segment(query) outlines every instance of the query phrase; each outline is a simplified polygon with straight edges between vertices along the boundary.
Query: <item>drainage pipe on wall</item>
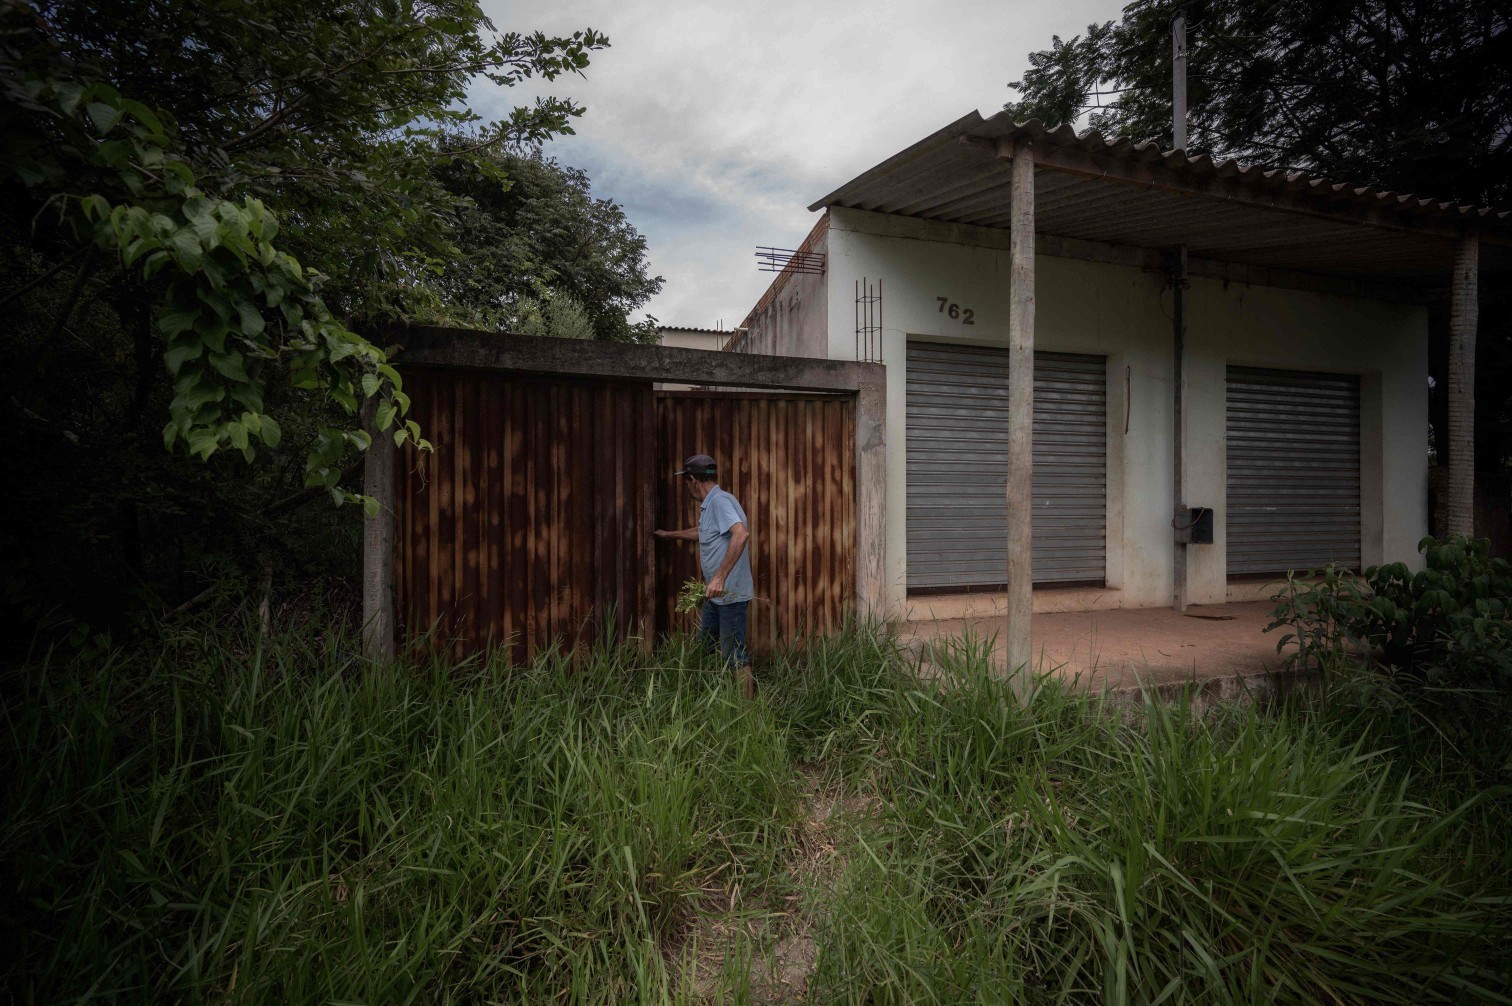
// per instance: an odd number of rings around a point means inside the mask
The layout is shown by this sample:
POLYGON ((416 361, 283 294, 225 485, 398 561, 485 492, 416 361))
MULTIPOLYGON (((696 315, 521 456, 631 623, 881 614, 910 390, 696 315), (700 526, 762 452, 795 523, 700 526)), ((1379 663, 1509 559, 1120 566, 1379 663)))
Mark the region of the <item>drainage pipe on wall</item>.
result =
POLYGON ((1184 404, 1185 323, 1184 312, 1184 296, 1187 283, 1187 251, 1185 245, 1179 245, 1171 253, 1171 280, 1173 292, 1173 511, 1172 526, 1178 533, 1174 535, 1174 574, 1173 607, 1178 612, 1184 612, 1187 602, 1187 535, 1180 532, 1190 527, 1189 511, 1185 501, 1183 460, 1185 447, 1184 404))

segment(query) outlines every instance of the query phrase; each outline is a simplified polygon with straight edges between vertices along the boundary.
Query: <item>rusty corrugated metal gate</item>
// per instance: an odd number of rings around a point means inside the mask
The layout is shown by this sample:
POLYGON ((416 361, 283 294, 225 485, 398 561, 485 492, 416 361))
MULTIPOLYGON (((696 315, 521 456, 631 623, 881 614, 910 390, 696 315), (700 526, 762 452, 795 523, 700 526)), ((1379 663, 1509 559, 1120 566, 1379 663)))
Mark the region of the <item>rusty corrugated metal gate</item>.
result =
POLYGON ((653 583, 649 539, 654 502, 646 475, 655 465, 654 401, 649 385, 531 377, 466 370, 407 369, 403 377, 415 417, 436 449, 430 456, 402 450, 396 468, 396 599, 401 625, 412 636, 429 631, 459 654, 513 639, 516 659, 524 659, 553 640, 600 630, 610 609, 621 632, 638 635, 651 625, 653 583))
POLYGON ((523 660, 557 640, 568 647, 613 627, 622 638, 693 627, 688 615, 674 617, 675 591, 696 572, 695 545, 652 542, 652 529, 692 526, 697 509, 681 484, 669 476, 691 452, 711 452, 723 465, 721 484, 739 497, 750 519, 756 592, 750 635, 754 648, 837 627, 854 601, 855 512, 854 399, 848 396, 655 392, 648 383, 552 378, 502 372, 414 367, 403 372, 415 417, 435 447, 433 455, 401 450, 396 461, 395 597, 400 629, 411 643, 423 637, 456 657, 510 641, 514 660, 523 660))
MULTIPOLYGON (((677 471, 686 457, 699 452, 711 454, 720 465, 719 484, 739 498, 750 522, 756 600, 749 608, 748 642, 760 653, 778 642, 837 629, 854 603, 855 587, 856 498, 854 452, 855 404, 851 397, 769 393, 718 393, 693 391, 657 393, 659 472, 677 471)), ((696 544, 671 542, 659 545, 657 595, 658 630, 691 629, 693 616, 674 614, 675 595, 686 580, 697 575, 696 544)), ((678 480, 662 478, 657 526, 674 529, 696 525, 697 505, 678 480)))

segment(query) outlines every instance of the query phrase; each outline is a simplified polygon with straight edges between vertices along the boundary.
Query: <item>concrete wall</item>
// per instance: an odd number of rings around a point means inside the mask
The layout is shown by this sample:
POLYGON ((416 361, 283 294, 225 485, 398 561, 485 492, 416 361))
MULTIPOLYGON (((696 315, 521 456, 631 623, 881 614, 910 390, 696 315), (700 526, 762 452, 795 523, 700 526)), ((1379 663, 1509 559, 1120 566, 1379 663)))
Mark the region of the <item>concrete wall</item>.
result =
MULTIPOLYGON (((1219 603, 1231 594, 1224 570, 1225 367, 1230 364, 1355 373, 1362 375, 1363 562, 1390 559, 1416 560, 1416 541, 1427 532, 1427 321, 1423 308, 1339 296, 1193 279, 1188 293, 1187 450, 1184 458, 1188 503, 1216 509, 1215 544, 1189 547, 1189 601, 1219 603)), ((1172 295, 1161 272, 1041 254, 1036 261, 1036 349, 1107 356, 1108 367, 1108 588, 1036 591, 1036 610, 1163 606, 1172 602, 1174 559, 1172 539, 1172 295)), ((886 577, 890 612, 944 617, 994 607, 995 598, 905 599, 905 342, 908 337, 993 345, 1007 344, 1009 255, 1007 232, 835 208, 825 241, 830 289, 848 291, 861 275, 885 281, 883 360, 887 367, 887 408, 886 577)), ((827 350, 832 359, 855 359, 852 298, 829 298, 827 350)))
MULTIPOLYGON (((725 347, 730 351, 763 355, 781 355, 814 358, 829 358, 827 332, 829 321, 829 277, 827 273, 802 273, 785 271, 777 274, 769 288, 742 323, 743 334, 725 347)), ((828 215, 822 216, 799 247, 798 251, 823 253, 827 232, 828 215)))
MULTIPOLYGON (((712 331, 705 329, 664 327, 657 330, 658 345, 669 347, 710 351, 720 351, 735 333, 727 331, 712 331)), ((686 384, 659 382, 654 386, 659 390, 679 391, 684 390, 691 390, 692 386, 686 384)))

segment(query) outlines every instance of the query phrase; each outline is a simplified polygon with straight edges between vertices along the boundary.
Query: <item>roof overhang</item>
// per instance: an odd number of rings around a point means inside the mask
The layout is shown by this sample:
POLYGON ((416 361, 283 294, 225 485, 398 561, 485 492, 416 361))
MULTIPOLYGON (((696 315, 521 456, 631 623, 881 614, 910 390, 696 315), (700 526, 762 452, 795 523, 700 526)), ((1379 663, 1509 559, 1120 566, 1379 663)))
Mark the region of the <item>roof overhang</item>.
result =
POLYGON ((1448 284, 1456 239, 1470 232, 1480 236, 1483 272, 1512 271, 1512 214, 1366 188, 1294 172, 1219 162, 1121 138, 1105 139, 1095 130, 1079 134, 1067 124, 1048 130, 1037 120, 1018 124, 1005 112, 985 119, 974 111, 883 162, 813 204, 810 209, 845 207, 959 224, 1007 229, 1010 213, 1011 161, 1016 145, 1028 142, 1035 161, 1035 231, 1102 245, 1163 249, 1186 246, 1189 256, 1250 266, 1429 288, 1448 284))

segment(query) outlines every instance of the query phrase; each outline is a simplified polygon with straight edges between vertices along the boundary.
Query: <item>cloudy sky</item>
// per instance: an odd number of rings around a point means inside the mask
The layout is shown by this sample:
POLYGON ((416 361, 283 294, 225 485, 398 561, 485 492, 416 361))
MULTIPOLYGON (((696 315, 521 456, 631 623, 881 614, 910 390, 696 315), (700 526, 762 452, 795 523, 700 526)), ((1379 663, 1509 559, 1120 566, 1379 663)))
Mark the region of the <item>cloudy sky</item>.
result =
POLYGON ((552 142, 547 152, 588 172, 597 196, 615 199, 648 242, 651 270, 665 278, 664 290, 645 309, 664 324, 729 328, 739 323, 772 278, 756 269, 755 246, 796 247, 815 220, 805 207, 850 178, 974 108, 990 115, 1012 96, 1006 85, 1027 67, 1027 52, 1047 47, 1052 34, 1079 35, 1089 22, 1118 18, 1121 0, 903 2, 888 0, 842 5, 813 0, 746 0, 740 3, 618 0, 553 0, 549 3, 484 0, 497 28, 562 34, 589 26, 608 34, 612 47, 594 57, 585 77, 561 78, 544 91, 479 84, 472 95, 474 109, 488 116, 547 92, 571 97, 588 107, 572 135, 552 142))

